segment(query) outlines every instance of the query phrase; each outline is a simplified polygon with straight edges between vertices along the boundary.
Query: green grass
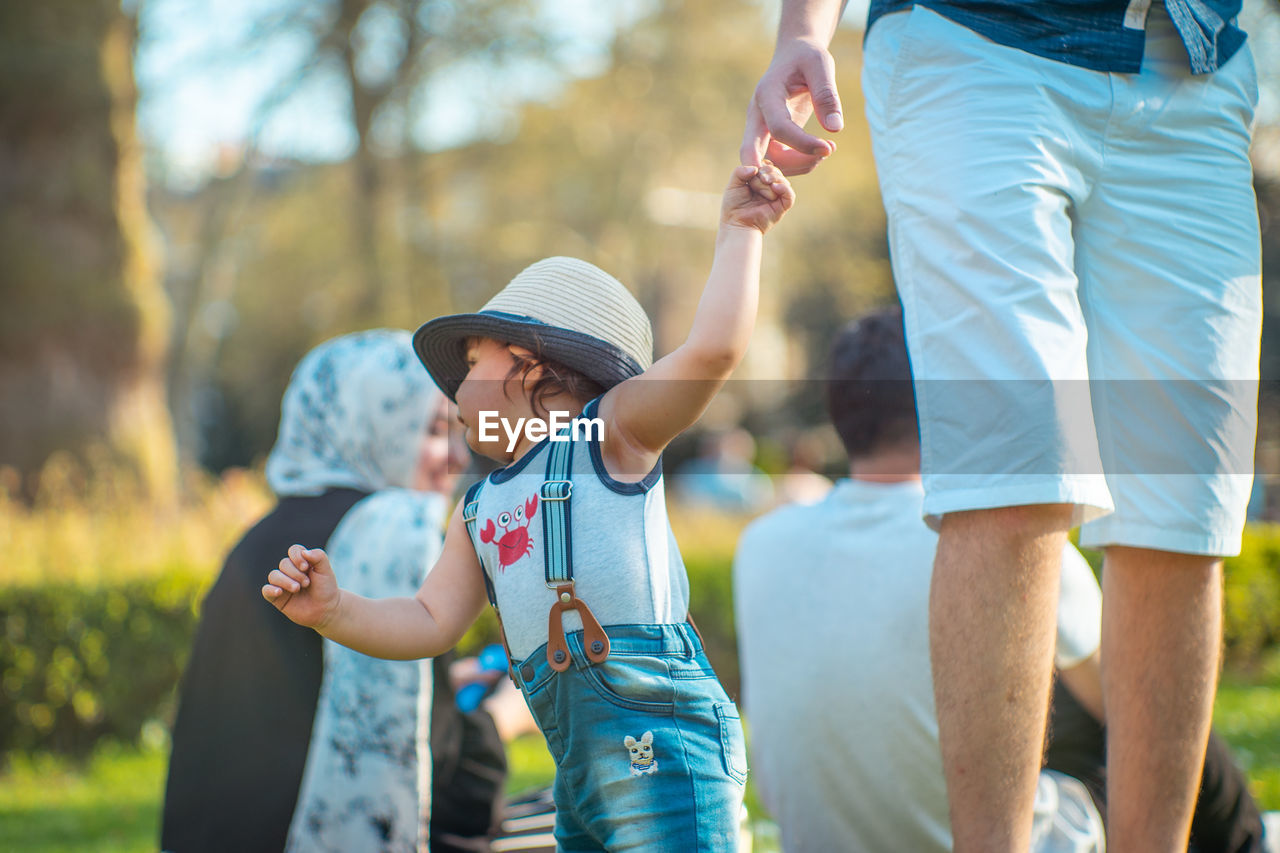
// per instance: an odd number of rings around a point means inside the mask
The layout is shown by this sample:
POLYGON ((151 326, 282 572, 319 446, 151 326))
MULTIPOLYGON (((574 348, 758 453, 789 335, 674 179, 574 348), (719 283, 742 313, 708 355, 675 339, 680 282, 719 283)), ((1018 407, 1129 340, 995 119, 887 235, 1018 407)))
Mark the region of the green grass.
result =
POLYGON ((508 761, 509 769, 507 783, 507 793, 515 794, 550 785, 555 775, 554 763, 541 734, 535 732, 518 738, 507 745, 508 761))
MULTIPOLYGON (((0 776, 0 850, 28 853, 154 853, 157 844, 160 805, 168 755, 161 736, 141 748, 103 744, 83 766, 51 755, 13 756, 0 776)), ((1251 780, 1252 791, 1264 810, 1280 810, 1280 655, 1251 678, 1224 677, 1215 710, 1215 725, 1231 744, 1251 780)), ((551 783, 553 763, 539 734, 523 736, 510 745, 508 791, 515 793, 551 783)), ((749 788, 748 801, 755 815, 763 815, 749 788)))
POLYGON ((0 850, 34 853, 139 853, 156 850, 160 805, 167 759, 163 747, 131 748, 104 744, 85 766, 77 766, 62 759, 46 755, 13 757, 7 770, 0 778, 0 850))
POLYGON ((1231 745, 1236 758, 1250 779, 1250 789, 1262 810, 1280 810, 1280 653, 1274 653, 1259 674, 1247 679, 1239 676, 1225 676, 1220 684, 1215 707, 1214 722, 1218 731, 1231 745))
MULTIPOLYGON (((83 766, 53 755, 13 756, 0 776, 0 851, 22 851, 26 853, 154 853, 158 842, 160 811, 167 761, 167 746, 157 745, 134 748, 104 743, 83 766)), ((555 768, 540 734, 522 736, 509 745, 510 772, 507 789, 511 794, 550 784, 555 768)))

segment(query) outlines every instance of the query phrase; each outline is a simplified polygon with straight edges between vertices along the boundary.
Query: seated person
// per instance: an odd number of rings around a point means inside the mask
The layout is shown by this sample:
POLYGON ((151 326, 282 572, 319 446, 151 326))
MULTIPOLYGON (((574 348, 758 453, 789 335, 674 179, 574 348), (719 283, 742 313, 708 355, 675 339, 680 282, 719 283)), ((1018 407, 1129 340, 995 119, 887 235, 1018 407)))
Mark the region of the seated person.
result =
POLYGON ((768 475, 754 464, 756 445, 750 433, 739 428, 708 434, 701 439, 699 455, 681 467, 675 480, 677 495, 684 504, 734 513, 752 513, 762 511, 773 503, 774 495, 773 485, 768 475))
MULTIPOLYGON (((829 411, 850 458, 850 472, 820 504, 782 507, 750 524, 740 541, 734 568, 734 594, 746 717, 751 725, 751 762, 760 796, 779 824, 786 851, 950 851, 951 838, 946 787, 942 771, 928 643, 928 597, 937 536, 923 522, 917 421, 900 311, 869 315, 843 332, 834 346, 828 389, 829 411)), ((1101 599, 1094 576, 1081 554, 1069 545, 1063 559, 1056 659, 1059 677, 1048 763, 1039 780, 1032 850, 1102 850, 1104 747, 1098 653, 1101 599)), ((1226 749, 1216 738, 1210 748, 1191 838, 1197 851, 1263 851, 1260 815, 1226 749)))

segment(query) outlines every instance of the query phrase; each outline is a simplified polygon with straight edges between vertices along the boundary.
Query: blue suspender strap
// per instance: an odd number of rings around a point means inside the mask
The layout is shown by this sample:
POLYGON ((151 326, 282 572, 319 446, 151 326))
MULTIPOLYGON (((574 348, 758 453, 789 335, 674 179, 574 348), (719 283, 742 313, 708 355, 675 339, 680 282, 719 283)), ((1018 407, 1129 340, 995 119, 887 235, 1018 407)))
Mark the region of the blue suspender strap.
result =
POLYGON ((540 489, 543 513, 544 561, 545 582, 549 589, 572 582, 571 536, 570 531, 571 461, 573 445, 566 434, 565 440, 551 440, 546 470, 546 478, 540 489))
MULTIPOLYGON (((476 543, 476 525, 478 514, 478 495, 485 481, 482 479, 471 486, 465 494, 463 501, 463 520, 474 550, 479 553, 476 543)), ((486 589, 486 593, 490 604, 497 610, 496 598, 492 582, 482 565, 481 572, 486 589)))
POLYGON ((572 493, 571 466, 574 444, 566 430, 550 441, 545 480, 540 489, 543 517, 544 555, 544 570, 546 586, 558 593, 549 613, 547 656, 551 668, 562 673, 571 665, 570 653, 564 635, 562 615, 565 610, 572 609, 578 611, 583 624, 583 643, 588 660, 597 664, 607 659, 610 644, 607 636, 585 602, 575 596, 572 563, 570 501, 572 493))

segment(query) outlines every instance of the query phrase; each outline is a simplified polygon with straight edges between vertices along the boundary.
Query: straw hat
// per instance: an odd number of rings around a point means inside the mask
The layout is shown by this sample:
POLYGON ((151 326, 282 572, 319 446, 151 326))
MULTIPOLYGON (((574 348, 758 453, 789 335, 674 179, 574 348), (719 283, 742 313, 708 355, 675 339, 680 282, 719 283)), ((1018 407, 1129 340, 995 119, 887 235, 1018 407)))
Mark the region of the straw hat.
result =
POLYGON ((637 301, 618 280, 588 262, 566 257, 551 257, 525 268, 477 313, 442 316, 427 322, 416 331, 413 340, 415 351, 437 384, 452 400, 467 371, 464 348, 466 337, 479 336, 516 344, 577 371, 608 388, 647 369, 652 363, 653 338, 649 319, 637 301))

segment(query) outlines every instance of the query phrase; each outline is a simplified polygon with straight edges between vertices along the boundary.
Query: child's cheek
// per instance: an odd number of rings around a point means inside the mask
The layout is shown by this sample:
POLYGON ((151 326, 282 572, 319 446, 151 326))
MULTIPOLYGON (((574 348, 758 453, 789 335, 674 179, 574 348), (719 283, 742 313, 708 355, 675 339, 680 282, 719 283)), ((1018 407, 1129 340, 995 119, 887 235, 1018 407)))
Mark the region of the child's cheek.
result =
POLYGON ((459 417, 470 429, 474 427, 479 409, 477 397, 477 383, 472 380, 464 380, 460 385, 455 395, 459 417))

